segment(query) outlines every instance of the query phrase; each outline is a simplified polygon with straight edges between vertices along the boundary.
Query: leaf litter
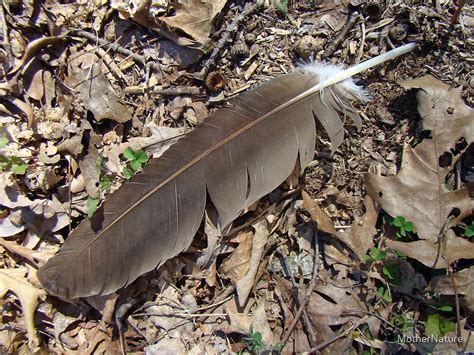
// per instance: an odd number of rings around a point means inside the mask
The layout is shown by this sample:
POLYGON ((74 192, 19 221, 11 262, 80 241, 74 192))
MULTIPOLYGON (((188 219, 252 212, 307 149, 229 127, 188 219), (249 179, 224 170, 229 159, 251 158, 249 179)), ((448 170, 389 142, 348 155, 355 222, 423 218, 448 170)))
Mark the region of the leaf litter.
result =
POLYGON ((353 6, 364 14, 365 4, 322 4, 314 10, 305 4, 276 2, 245 16, 238 26, 235 22, 245 9, 232 1, 178 3, 154 0, 148 8, 145 1, 120 1, 61 4, 53 2, 36 9, 20 1, 4 3, 8 39, 3 38, 2 49, 11 60, 3 61, 0 110, 0 231, 3 326, 0 330, 1 350, 95 353, 129 351, 192 353, 222 353, 245 351, 317 351, 329 353, 409 350, 450 352, 462 346, 472 351, 472 271, 473 247, 466 231, 472 223, 472 158, 472 84, 466 64, 472 56, 468 34, 472 29, 472 6, 466 4, 455 31, 448 31, 448 19, 455 10, 453 3, 437 8, 411 1, 385 9, 381 21, 365 18, 356 24, 330 59, 322 56, 340 32, 353 6), (137 161, 158 156, 229 97, 294 67, 299 39, 312 37, 311 57, 352 64, 391 48, 395 27, 432 48, 415 57, 364 74, 374 99, 364 110, 362 133, 349 128, 350 134, 338 152, 331 156, 327 137, 319 131, 315 158, 302 180, 295 176, 245 212, 230 232, 217 229, 211 210, 193 245, 187 252, 110 297, 69 301, 46 297, 35 279, 35 269, 52 255, 81 218, 98 208, 102 199, 121 185, 124 168, 137 161), (401 342, 400 337, 433 334, 463 337, 465 343, 425 344, 401 342), (215 88, 194 76, 200 69, 191 66, 205 58, 201 67, 216 69, 205 79, 220 78, 215 88), (310 294, 301 316, 295 317, 309 290, 310 294), (297 188, 304 180, 305 191, 302 197, 297 188), (447 42, 446 54, 437 50, 447 42), (138 86, 142 95, 131 94, 138 86))

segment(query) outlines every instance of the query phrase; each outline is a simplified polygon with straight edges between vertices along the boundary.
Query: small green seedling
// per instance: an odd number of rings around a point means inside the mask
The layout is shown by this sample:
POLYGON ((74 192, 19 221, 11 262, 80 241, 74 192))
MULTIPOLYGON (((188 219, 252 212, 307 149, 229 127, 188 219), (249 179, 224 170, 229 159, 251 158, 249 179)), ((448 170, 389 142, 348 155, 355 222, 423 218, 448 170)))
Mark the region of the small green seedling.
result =
POLYGON ((109 192, 111 188, 112 184, 115 179, 116 178, 112 175, 108 174, 101 176, 100 181, 100 185, 102 189, 106 192, 109 192))
POLYGON ((406 220, 403 216, 397 216, 393 221, 393 225, 397 227, 398 227, 399 232, 398 232, 402 237, 406 237, 407 236, 407 232, 412 232, 414 228, 414 224, 410 221, 406 220))
POLYGON ((123 154, 127 161, 127 166, 123 170, 123 176, 128 180, 130 180, 136 172, 142 168, 144 164, 148 161, 148 156, 146 152, 142 150, 136 151, 129 147, 125 150, 123 154))
POLYGON ((413 319, 412 319, 408 317, 403 313, 398 313, 393 316, 390 320, 391 324, 392 324, 398 329, 400 329, 401 333, 404 334, 411 328, 413 327, 414 323, 413 319))
POLYGON ((252 353, 258 353, 263 350, 262 334, 259 332, 253 332, 253 328, 254 327, 250 326, 249 334, 248 336, 243 338, 242 343, 247 346, 248 350, 252 353))
POLYGON ((381 286, 376 290, 376 294, 388 303, 392 302, 392 299, 391 294, 389 288, 385 289, 385 287, 381 286))
POLYGON ((474 221, 471 221, 470 225, 468 225, 464 232, 464 236, 470 238, 474 236, 474 221))
POLYGON ((15 174, 19 175, 23 175, 25 174, 28 167, 28 164, 27 164, 21 159, 17 157, 7 157, 3 155, 0 154, 0 171, 11 171, 15 174))
POLYGON ((369 255, 364 256, 364 261, 367 263, 384 260, 386 256, 386 252, 382 251, 376 247, 372 247, 369 252, 369 255))
POLYGON ((277 4, 277 10, 280 14, 285 15, 287 14, 288 8, 288 0, 279 0, 277 4))
POLYGON ((443 317, 438 314, 434 314, 429 316, 428 317, 425 327, 425 334, 429 336, 441 337, 450 332, 454 332, 456 328, 456 324, 452 321, 443 317))
POLYGON ((384 264, 382 268, 382 272, 384 276, 385 280, 386 279, 390 286, 395 286, 400 285, 400 279, 398 271, 398 267, 397 264, 384 264))

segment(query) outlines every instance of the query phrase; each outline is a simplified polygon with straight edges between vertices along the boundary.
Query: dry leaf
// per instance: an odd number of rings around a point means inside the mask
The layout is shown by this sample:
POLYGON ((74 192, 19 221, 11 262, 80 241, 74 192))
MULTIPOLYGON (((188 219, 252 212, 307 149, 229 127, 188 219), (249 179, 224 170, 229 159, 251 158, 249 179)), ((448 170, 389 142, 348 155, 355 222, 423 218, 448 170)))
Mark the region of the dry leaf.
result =
POLYGON ((14 293, 20 301, 24 316, 30 347, 32 349, 39 345, 40 341, 36 333, 34 322, 34 314, 40 298, 45 292, 32 286, 27 280, 26 276, 27 272, 27 268, 17 268, 15 269, 0 269, 0 295, 3 297, 8 290, 14 293))
MULTIPOLYGON (((471 268, 467 268, 452 274, 452 276, 456 285, 456 291, 461 295, 465 296, 466 303, 470 310, 474 312, 474 266, 469 267, 471 268)), ((447 275, 441 276, 436 276, 431 279, 430 283, 430 287, 432 291, 445 295, 453 295, 455 294, 451 276, 447 275)))
POLYGON ((252 250, 252 240, 253 232, 245 232, 241 234, 242 239, 237 247, 232 253, 229 258, 224 261, 220 269, 220 273, 225 277, 229 277, 234 283, 236 283, 245 276, 248 271, 251 252, 252 250))
POLYGON ((20 63, 13 69, 7 75, 13 75, 32 59, 39 51, 49 45, 57 43, 61 41, 64 37, 41 37, 41 38, 31 41, 26 48, 22 59, 20 63))
POLYGON ((358 258, 362 261, 368 249, 374 245, 373 239, 377 232, 375 227, 380 209, 369 196, 366 196, 364 200, 364 204, 366 211, 364 215, 360 217, 356 217, 350 229, 346 231, 337 233, 335 236, 351 248, 356 254, 358 258))
POLYGON ((267 224, 265 220, 257 222, 253 227, 255 228, 255 233, 252 242, 252 249, 249 263, 249 267, 247 273, 236 283, 236 287, 239 305, 243 306, 246 302, 254 283, 256 274, 262 258, 264 249, 269 236, 269 230, 267 224))
POLYGON ((317 222, 319 228, 323 231, 330 234, 334 235, 337 233, 334 227, 334 225, 331 219, 317 203, 304 191, 302 192, 303 200, 303 206, 310 214, 312 219, 317 222))
POLYGON ((114 91, 110 83, 100 69, 100 64, 93 64, 91 68, 72 68, 72 72, 66 81, 67 85, 76 90, 78 90, 85 105, 93 114, 96 121, 100 121, 106 119, 110 119, 122 123, 130 120, 132 116, 126 105, 122 103, 114 91))
POLYGON ((401 169, 396 177, 383 177, 370 174, 366 175, 366 183, 369 194, 388 213, 394 217, 402 216, 414 223, 415 229, 421 240, 410 243, 403 243, 395 241, 387 241, 388 246, 422 262, 427 266, 441 268, 446 267, 446 262, 442 258, 447 257, 449 263, 462 258, 474 258, 474 244, 451 233, 443 233, 450 227, 471 213, 473 205, 466 187, 451 191, 445 187, 446 177, 453 168, 460 156, 474 140, 474 117, 471 110, 458 98, 460 90, 450 89, 433 79, 422 81, 418 79, 413 86, 418 87, 420 81, 426 84, 419 95, 419 106, 423 108, 420 113, 424 115, 426 127, 432 128, 432 138, 424 140, 414 148, 408 145, 404 147, 401 169), (455 207, 460 212, 456 217, 447 219, 455 207), (447 237, 446 254, 439 248, 447 237), (454 96, 450 99, 439 100, 438 97, 454 96), (468 144, 457 144, 462 139, 468 144), (449 106, 454 102, 459 106, 453 107, 449 106))
POLYGON ((212 29, 212 21, 216 15, 220 12, 228 0, 214 0, 216 1, 176 2, 173 5, 175 12, 174 16, 162 17, 158 18, 164 23, 171 28, 180 30, 187 34, 201 44, 207 43, 212 29))
POLYGON ((27 260, 31 263, 37 267, 44 265, 49 258, 53 256, 54 253, 45 251, 32 250, 26 247, 21 246, 17 244, 17 243, 13 241, 9 241, 0 239, 0 245, 10 252, 23 258, 27 260))

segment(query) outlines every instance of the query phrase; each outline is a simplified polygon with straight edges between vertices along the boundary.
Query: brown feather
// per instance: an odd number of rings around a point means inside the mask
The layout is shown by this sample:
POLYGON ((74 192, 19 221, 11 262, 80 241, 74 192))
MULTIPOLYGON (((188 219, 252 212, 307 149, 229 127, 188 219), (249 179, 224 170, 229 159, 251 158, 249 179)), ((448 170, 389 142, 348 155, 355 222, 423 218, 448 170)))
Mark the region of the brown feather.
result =
POLYGON ((360 119, 347 98, 354 94, 338 83, 326 89, 321 97, 318 92, 288 104, 291 100, 319 82, 319 77, 303 68, 268 82, 231 100, 226 106, 213 114, 164 153, 160 158, 151 160, 142 171, 109 197, 91 220, 85 219, 66 240, 60 252, 38 271, 39 280, 50 293, 68 298, 110 293, 129 284, 142 274, 151 270, 188 248, 203 218, 207 192, 218 213, 220 227, 226 227, 246 208, 281 184, 291 173, 298 159, 301 172, 313 158, 316 134, 314 116, 318 118, 332 141, 333 151, 343 142, 343 125, 337 111, 352 116, 360 126, 360 119))

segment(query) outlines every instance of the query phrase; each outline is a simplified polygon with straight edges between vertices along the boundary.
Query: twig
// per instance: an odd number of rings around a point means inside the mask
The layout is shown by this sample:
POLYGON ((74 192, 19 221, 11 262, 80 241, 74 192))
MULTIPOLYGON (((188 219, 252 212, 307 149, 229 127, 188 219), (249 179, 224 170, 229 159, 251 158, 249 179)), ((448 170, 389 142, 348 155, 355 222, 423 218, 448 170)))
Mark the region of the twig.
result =
POLYGON ((155 62, 150 62, 144 57, 129 50, 115 43, 112 43, 104 39, 100 38, 89 32, 82 30, 78 29, 74 29, 70 34, 78 36, 84 38, 110 50, 124 55, 132 57, 135 61, 140 63, 146 66, 148 65, 155 70, 161 70, 160 65, 155 62))
MULTIPOLYGON (((293 295, 296 305, 299 309, 301 306, 301 302, 298 290, 293 273, 290 267, 286 258, 282 255, 284 263, 291 280, 293 287, 293 291, 294 289, 293 295)), ((305 309, 303 309, 302 318, 305 324, 307 333, 308 333, 309 337, 310 346, 312 347, 316 346, 317 342, 310 320, 305 309)))
POLYGON ((343 41, 345 40, 349 33, 351 29, 352 29, 359 19, 359 14, 358 12, 354 12, 348 21, 344 26, 334 41, 332 41, 323 54, 325 58, 331 57, 335 52, 343 41))
POLYGON ((362 17, 361 26, 362 36, 361 43, 358 55, 355 62, 356 64, 359 63, 362 57, 366 39, 366 31, 364 19, 362 17))
POLYGON ((211 67, 213 67, 216 61, 219 54, 226 44, 228 44, 244 19, 255 11, 260 7, 260 2, 253 3, 247 2, 243 10, 232 22, 226 29, 224 33, 217 43, 208 59, 204 63, 201 71, 194 75, 196 79, 200 80, 204 80, 208 73, 211 67))
POLYGON ((306 291, 304 298, 295 316, 282 341, 283 347, 285 346, 299 319, 305 310, 306 305, 307 305, 311 297, 315 287, 318 274, 319 254, 319 239, 316 227, 313 234, 314 239, 314 250, 315 254, 314 259, 312 279, 311 280, 306 291))
POLYGON ((450 22, 452 26, 453 25, 456 24, 464 6, 467 2, 467 0, 460 0, 457 8, 455 12, 452 17, 450 22))
MULTIPOLYGON (((166 96, 191 95, 201 95, 200 89, 197 87, 179 86, 175 86, 177 87, 172 87, 164 89, 154 88, 150 93, 166 96)), ((142 94, 146 91, 144 87, 136 86, 132 86, 125 88, 124 92, 127 94, 142 94)))

